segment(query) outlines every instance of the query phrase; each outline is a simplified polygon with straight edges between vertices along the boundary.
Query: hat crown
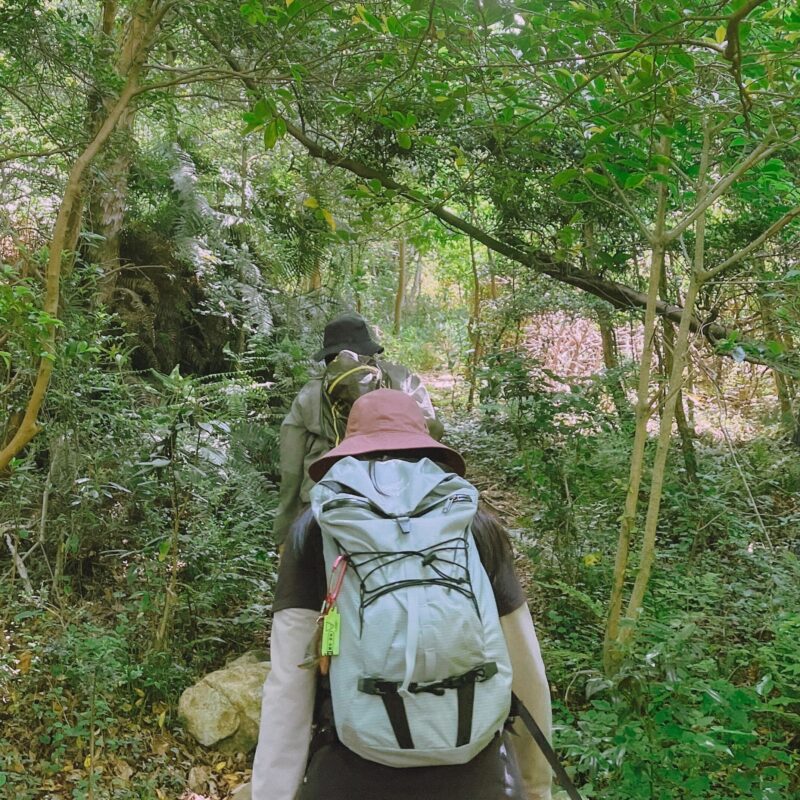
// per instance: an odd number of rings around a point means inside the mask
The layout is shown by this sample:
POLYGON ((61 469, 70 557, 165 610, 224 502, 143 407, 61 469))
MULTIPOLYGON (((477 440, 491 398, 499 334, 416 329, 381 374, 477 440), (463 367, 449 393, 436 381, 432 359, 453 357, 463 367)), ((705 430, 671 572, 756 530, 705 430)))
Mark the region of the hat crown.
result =
POLYGON ((428 432, 424 416, 417 402, 407 394, 402 391, 384 388, 375 390, 361 396, 354 402, 349 415, 345 437, 372 435, 387 432, 405 434, 416 436, 421 435, 426 436, 428 432))
POLYGON ((353 342, 371 339, 371 334, 364 318, 355 313, 349 312, 339 316, 332 320, 325 326, 323 340, 324 347, 347 344, 353 342))

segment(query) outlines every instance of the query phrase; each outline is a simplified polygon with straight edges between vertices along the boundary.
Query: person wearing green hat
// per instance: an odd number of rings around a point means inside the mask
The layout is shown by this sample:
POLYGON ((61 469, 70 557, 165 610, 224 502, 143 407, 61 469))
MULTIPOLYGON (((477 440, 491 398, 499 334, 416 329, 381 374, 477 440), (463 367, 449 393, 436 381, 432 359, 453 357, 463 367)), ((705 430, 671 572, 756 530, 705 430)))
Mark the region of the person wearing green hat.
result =
POLYGON ((438 440, 443 435, 443 426, 437 418, 427 390, 419 377, 403 366, 376 357, 385 350, 374 338, 365 319, 357 313, 346 312, 329 321, 324 330, 322 347, 313 355, 315 361, 325 362, 325 369, 306 383, 299 392, 281 426, 280 437, 280 475, 279 503, 273 525, 273 540, 281 548, 293 521, 309 502, 309 493, 315 482, 307 474, 309 465, 339 444, 350 408, 357 397, 371 389, 388 388, 402 391, 414 399, 422 411, 430 434, 438 440))

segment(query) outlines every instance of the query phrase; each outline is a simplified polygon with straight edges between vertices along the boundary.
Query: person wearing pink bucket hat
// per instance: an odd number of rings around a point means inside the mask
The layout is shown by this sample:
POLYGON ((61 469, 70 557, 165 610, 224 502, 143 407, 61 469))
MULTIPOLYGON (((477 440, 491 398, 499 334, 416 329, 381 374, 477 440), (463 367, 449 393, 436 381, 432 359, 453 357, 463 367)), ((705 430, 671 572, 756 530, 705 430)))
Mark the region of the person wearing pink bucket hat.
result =
POLYGON ((461 477, 465 472, 465 462, 460 454, 435 439, 429 434, 425 419, 417 403, 405 393, 390 389, 378 389, 362 396, 354 404, 349 417, 344 439, 339 445, 312 463, 308 470, 310 478, 318 483, 334 463, 347 456, 383 455, 390 452, 396 454, 422 451, 434 461, 444 464, 461 477))
MULTIPOLYGON (((339 740, 334 724, 328 678, 309 668, 310 652, 317 651, 317 626, 323 601, 330 595, 319 524, 310 508, 296 520, 281 561, 273 606, 271 641, 271 672, 264 685, 259 742, 254 761, 251 794, 253 800, 343 800, 360 796, 374 800, 551 800, 551 772, 546 760, 525 729, 515 722, 513 738, 503 731, 467 763, 444 766, 392 767, 357 755, 339 740)), ((428 435, 423 414, 413 400, 399 391, 384 389, 368 393, 354 402, 342 443, 308 466, 311 479, 328 483, 327 473, 339 463, 356 465, 359 460, 380 466, 393 460, 424 464, 428 473, 439 469, 443 480, 466 472, 462 455, 428 435)), ((506 533, 494 516, 479 507, 471 523, 471 532, 489 580, 513 674, 513 690, 549 737, 551 722, 549 688, 531 615, 514 567, 512 550, 506 533)))

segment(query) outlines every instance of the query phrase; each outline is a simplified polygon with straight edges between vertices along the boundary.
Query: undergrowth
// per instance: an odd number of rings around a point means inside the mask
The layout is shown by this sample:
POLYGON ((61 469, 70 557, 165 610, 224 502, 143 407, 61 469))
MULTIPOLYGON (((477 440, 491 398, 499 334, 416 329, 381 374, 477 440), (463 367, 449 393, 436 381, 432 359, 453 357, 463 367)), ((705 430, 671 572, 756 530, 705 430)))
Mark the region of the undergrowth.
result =
POLYGON ((621 800, 774 800, 798 796, 800 786, 800 653, 796 645, 800 624, 800 503, 800 468, 787 443, 761 439, 732 448, 709 441, 697 440, 698 480, 688 479, 676 445, 665 484, 656 564, 634 644, 618 674, 608 679, 599 668, 605 617, 627 475, 630 432, 588 397, 584 387, 555 395, 527 381, 515 395, 508 392, 514 381, 499 384, 496 393, 485 392, 482 413, 450 429, 451 441, 464 449, 474 472, 490 474, 512 486, 521 501, 518 545, 530 565, 530 594, 553 695, 556 744, 585 797, 621 800))

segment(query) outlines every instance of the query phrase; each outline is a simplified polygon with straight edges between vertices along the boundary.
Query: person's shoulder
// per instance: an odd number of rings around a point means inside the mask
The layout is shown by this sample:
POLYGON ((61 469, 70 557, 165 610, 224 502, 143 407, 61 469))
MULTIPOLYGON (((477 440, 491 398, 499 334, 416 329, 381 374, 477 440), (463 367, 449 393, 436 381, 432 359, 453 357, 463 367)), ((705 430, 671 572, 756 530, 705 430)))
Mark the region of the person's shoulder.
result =
POLYGON ((319 412, 319 408, 322 384, 322 376, 314 376, 305 383, 300 389, 294 399, 289 413, 286 420, 295 421, 299 418, 306 422, 314 418, 319 412))
POLYGON ((513 563, 513 554, 507 532, 501 521, 493 512, 481 505, 476 512, 471 528, 472 533, 485 568, 492 575, 498 572, 506 562, 513 563))
POLYGON ((311 376, 300 389, 297 395, 296 400, 318 394, 322 385, 323 374, 311 376))

